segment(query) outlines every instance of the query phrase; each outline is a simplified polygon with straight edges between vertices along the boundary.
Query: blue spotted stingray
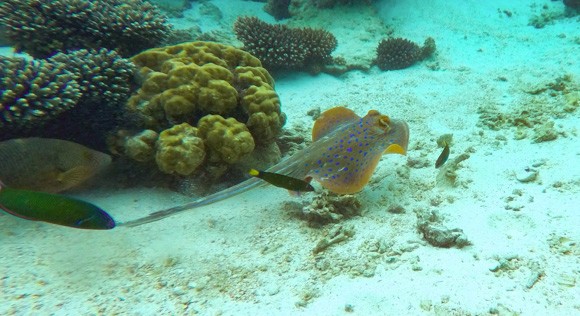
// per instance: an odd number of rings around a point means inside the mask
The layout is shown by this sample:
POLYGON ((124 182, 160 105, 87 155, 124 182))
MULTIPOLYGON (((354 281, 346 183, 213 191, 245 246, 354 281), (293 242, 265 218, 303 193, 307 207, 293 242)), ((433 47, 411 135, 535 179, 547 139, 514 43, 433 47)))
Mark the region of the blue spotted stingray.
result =
MULTIPOLYGON (((337 194, 350 194, 362 190, 372 175, 382 155, 388 153, 406 154, 409 138, 409 132, 408 125, 403 121, 391 119, 375 110, 370 110, 364 117, 360 117, 351 110, 344 107, 336 107, 323 112, 314 125, 312 133, 313 141, 311 145, 266 170, 300 179, 313 179, 317 181, 325 188, 337 194)), ((227 189, 189 203, 152 213, 145 217, 131 221, 119 224, 119 226, 128 226, 133 227, 159 220, 187 210, 214 203, 228 198, 265 183, 257 178, 251 178, 227 189)))

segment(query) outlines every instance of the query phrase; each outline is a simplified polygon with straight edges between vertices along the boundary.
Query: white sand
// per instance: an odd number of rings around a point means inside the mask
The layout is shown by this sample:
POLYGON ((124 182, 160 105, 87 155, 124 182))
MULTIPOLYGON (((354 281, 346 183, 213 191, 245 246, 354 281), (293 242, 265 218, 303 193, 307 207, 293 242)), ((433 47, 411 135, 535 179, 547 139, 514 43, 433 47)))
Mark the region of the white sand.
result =
MULTIPOLYGON (((378 21, 393 25, 396 35, 421 43, 429 35, 437 41, 437 56, 403 71, 380 72, 376 67, 369 73, 351 72, 339 78, 323 75, 290 74, 277 79, 276 88, 288 117, 288 127, 313 123, 306 111, 346 104, 362 115, 372 108, 408 122, 412 133, 408 156, 385 155, 368 186, 357 197, 366 205, 363 215, 337 224, 354 229, 356 235, 314 256, 311 249, 336 225, 313 228, 284 208, 283 201, 301 201, 276 188, 259 188, 234 198, 138 228, 120 228, 104 232, 73 230, 1 215, 0 315, 56 314, 61 315, 98 314, 156 315, 183 314, 224 315, 485 315, 492 312, 502 315, 580 315, 580 178, 579 112, 564 113, 560 110, 566 99, 556 90, 534 95, 524 92, 544 86, 567 74, 574 76, 569 86, 578 88, 580 73, 579 17, 558 20, 540 30, 526 24, 533 13, 564 11, 562 2, 540 1, 489 1, 381 1, 374 17, 370 10, 342 9, 340 15, 323 10, 317 20, 303 21, 310 25, 328 25, 340 42, 336 53, 352 60, 371 60, 381 34, 373 32, 387 28, 378 21), (563 115, 553 119, 558 136, 554 141, 533 143, 530 136, 515 140, 516 128, 507 126, 495 132, 479 124, 478 107, 493 105, 508 114, 530 104, 563 115), (437 211, 446 227, 462 229, 472 245, 461 249, 432 247, 417 231, 417 213, 437 211), (434 141, 445 132, 454 134, 450 160, 469 149, 470 157, 459 165, 456 187, 434 185, 438 171, 432 166, 440 152, 434 141), (542 160, 537 181, 521 184, 513 175, 542 160), (386 212, 394 203, 405 207, 402 215, 386 212), (426 167, 408 167, 409 160, 426 167), (509 18, 501 10, 514 12, 509 18)), ((105 208, 120 222, 188 200, 164 190, 138 189, 117 192, 89 192, 79 195, 105 208)), ((222 8, 225 25, 236 13, 224 7, 229 1, 213 1, 222 8)))

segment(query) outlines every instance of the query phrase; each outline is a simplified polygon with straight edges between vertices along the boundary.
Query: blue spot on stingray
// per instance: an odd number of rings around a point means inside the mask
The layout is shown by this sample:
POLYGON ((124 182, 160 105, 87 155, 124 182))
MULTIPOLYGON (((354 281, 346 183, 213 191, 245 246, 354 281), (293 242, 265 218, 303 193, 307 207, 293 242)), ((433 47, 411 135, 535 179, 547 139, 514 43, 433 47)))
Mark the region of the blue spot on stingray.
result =
POLYGON ((348 167, 344 167, 343 170, 344 171, 348 171, 348 167))
POLYGON ((340 162, 336 162, 335 164, 336 166, 340 165, 340 162))
POLYGON ((332 168, 328 168, 327 170, 328 172, 332 172, 334 170, 332 168))
MULTIPOLYGON (((347 152, 352 152, 352 147, 348 147, 347 150, 347 152)), ((349 143, 350 143, 350 142, 349 141, 349 143)))

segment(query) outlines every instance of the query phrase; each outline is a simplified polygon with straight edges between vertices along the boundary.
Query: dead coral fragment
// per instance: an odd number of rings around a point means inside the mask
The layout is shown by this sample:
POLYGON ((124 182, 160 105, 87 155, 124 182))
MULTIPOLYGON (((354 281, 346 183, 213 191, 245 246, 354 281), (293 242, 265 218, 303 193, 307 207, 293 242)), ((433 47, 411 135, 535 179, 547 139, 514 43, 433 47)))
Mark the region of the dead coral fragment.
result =
POLYGON ((466 160, 471 156, 467 153, 463 153, 449 161, 439 169, 439 173, 437 174, 436 181, 437 185, 442 186, 452 186, 450 187, 456 186, 457 173, 455 172, 459 169, 459 165, 462 161, 466 160))
POLYGON ((439 216, 435 213, 428 213, 426 214, 418 214, 418 224, 417 228, 427 242, 436 247, 447 248, 453 247, 462 248, 471 244, 461 229, 456 228, 454 229, 449 229, 440 222, 439 216))
POLYGON ((197 167, 204 161, 205 155, 205 147, 202 139, 197 136, 197 129, 185 123, 173 127, 160 133, 157 143, 157 151, 155 159, 160 170, 169 174, 189 175, 194 172, 197 167))
POLYGON ((313 198, 311 204, 306 206, 302 209, 302 213, 311 225, 323 225, 332 222, 337 222, 344 218, 349 218, 355 216, 360 215, 362 211, 362 205, 355 195, 336 195, 324 191, 313 198))
POLYGON ((325 250, 332 245, 339 243, 353 237, 355 232, 353 226, 345 227, 341 225, 333 228, 328 234, 328 235, 321 239, 312 250, 312 254, 317 254, 325 250))

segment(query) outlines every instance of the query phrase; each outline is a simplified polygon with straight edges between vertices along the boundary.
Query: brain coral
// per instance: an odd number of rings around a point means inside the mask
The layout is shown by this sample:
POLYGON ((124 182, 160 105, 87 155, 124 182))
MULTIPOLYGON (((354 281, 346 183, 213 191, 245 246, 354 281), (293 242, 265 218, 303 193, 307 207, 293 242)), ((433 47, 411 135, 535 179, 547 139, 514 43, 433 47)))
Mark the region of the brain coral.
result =
POLYGON ((83 48, 92 48, 97 49, 103 47, 117 50, 122 56, 129 56, 143 50, 160 44, 171 30, 171 26, 166 22, 166 18, 160 14, 156 7, 147 1, 137 0, 59 0, 49 1, 27 0, 2 0, 0 4, 0 21, 6 28, 7 37, 20 51, 24 51, 35 57, 48 57, 59 51, 83 48))
POLYGON ((205 152, 204 143, 202 139, 198 137, 198 130, 186 123, 182 123, 166 130, 160 133, 159 138, 156 145, 157 149, 155 159, 160 170, 166 173, 184 175, 184 176, 192 174, 203 162, 205 157, 205 152))
POLYGON ((262 21, 255 17, 239 17, 234 24, 234 30, 238 39, 244 44, 244 49, 260 59, 266 68, 271 69, 285 69, 310 70, 313 68, 325 65, 332 61, 331 53, 336 47, 337 41, 333 34, 325 30, 306 28, 290 28, 285 25, 272 25, 262 21))
POLYGON ((198 126, 200 138, 204 139, 205 143, 210 149, 210 154, 209 159, 218 162, 225 162, 231 164, 237 162, 244 156, 252 152, 255 146, 254 140, 247 127, 233 118, 224 119, 221 115, 205 115, 199 122, 198 126))
POLYGON ((128 100, 129 108, 142 114, 148 128, 159 130, 184 122, 194 124, 202 117, 208 114, 215 114, 233 118, 246 124, 257 143, 272 143, 278 135, 285 120, 285 116, 280 110, 280 102, 273 88, 274 82, 271 76, 261 65, 260 61, 248 53, 230 46, 207 42, 193 42, 149 50, 132 57, 133 62, 139 67, 143 82, 139 91, 128 100))

